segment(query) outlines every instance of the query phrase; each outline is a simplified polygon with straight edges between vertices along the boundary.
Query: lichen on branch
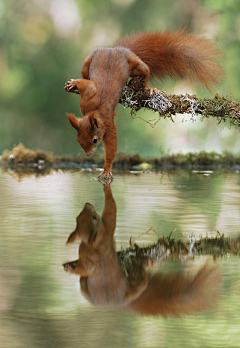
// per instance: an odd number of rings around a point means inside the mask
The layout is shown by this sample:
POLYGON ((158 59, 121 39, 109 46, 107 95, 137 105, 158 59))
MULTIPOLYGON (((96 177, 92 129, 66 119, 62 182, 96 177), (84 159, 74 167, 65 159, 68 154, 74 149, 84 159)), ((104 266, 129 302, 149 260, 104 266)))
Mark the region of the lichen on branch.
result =
POLYGON ((133 110, 131 112, 134 117, 134 114, 143 107, 158 112, 158 118, 154 123, 150 123, 152 127, 162 118, 171 117, 177 114, 190 114, 191 116, 190 120, 195 121, 199 115, 201 120, 205 118, 213 117, 217 119, 218 123, 228 120, 235 126, 240 127, 240 103, 233 102, 229 97, 222 97, 217 94, 216 93, 213 99, 204 99, 198 98, 194 95, 185 94, 177 95, 168 95, 162 91, 150 94, 148 90, 144 89, 143 82, 141 77, 133 77, 124 88, 119 102, 125 107, 129 107, 133 110))

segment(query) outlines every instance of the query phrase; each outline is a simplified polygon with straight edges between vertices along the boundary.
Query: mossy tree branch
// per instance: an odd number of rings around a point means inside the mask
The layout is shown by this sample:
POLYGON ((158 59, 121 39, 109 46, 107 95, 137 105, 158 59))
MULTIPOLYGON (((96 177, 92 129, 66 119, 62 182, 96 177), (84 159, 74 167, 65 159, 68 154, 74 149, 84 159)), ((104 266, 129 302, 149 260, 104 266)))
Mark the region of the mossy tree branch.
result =
MULTIPOLYGON (((126 275, 132 277, 136 277, 143 264, 148 264, 149 261, 154 264, 156 262, 160 262, 166 259, 185 259, 200 255, 211 255, 215 259, 229 255, 240 256, 240 237, 231 239, 218 232, 214 237, 203 237, 196 239, 194 235, 187 236, 189 240, 185 241, 172 238, 172 232, 169 237, 162 237, 158 239, 157 243, 144 247, 139 246, 130 239, 130 243, 129 247, 117 252, 118 258, 121 266, 126 275)), ((79 260, 74 260, 63 265, 65 266, 69 265, 74 268, 75 268, 79 260)))
MULTIPOLYGON (((229 120, 234 126, 240 127, 240 103, 233 102, 229 97, 221 97, 216 93, 213 99, 204 99, 198 98, 194 95, 190 95, 186 94, 182 95, 166 95, 163 91, 159 91, 150 95, 149 91, 144 88, 143 78, 139 76, 132 78, 124 88, 121 95, 119 103, 121 103, 124 108, 131 107, 131 114, 133 118, 141 108, 146 108, 158 113, 158 118, 152 121, 145 121, 154 127, 161 118, 172 118, 173 115, 186 113, 191 115, 191 120, 195 121, 199 115, 201 119, 213 117, 220 123, 223 121, 229 120)), ((72 89, 68 92, 78 93, 78 89, 72 89)))

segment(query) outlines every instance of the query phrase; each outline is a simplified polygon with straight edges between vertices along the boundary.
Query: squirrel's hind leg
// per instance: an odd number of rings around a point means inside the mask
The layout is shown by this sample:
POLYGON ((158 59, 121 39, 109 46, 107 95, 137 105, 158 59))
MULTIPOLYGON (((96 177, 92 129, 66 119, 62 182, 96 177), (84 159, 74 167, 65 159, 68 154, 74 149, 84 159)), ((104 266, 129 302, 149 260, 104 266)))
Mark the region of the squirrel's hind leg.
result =
POLYGON ((135 55, 136 54, 131 53, 128 58, 128 60, 130 71, 130 75, 131 77, 138 76, 144 76, 145 80, 145 89, 149 90, 151 96, 153 93, 157 94, 159 90, 156 88, 149 87, 147 84, 148 81, 150 76, 150 70, 148 66, 139 58, 135 55))

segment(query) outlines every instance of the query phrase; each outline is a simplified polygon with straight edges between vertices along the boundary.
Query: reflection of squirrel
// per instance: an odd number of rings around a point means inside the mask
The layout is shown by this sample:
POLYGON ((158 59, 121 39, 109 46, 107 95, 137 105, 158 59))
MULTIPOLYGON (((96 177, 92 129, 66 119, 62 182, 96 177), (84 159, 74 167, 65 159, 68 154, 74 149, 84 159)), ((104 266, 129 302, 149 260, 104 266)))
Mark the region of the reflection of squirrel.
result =
POLYGON ((116 225, 116 205, 109 184, 105 183, 104 187, 105 199, 105 205, 101 218, 96 212, 94 207, 88 203, 85 204, 84 208, 77 218, 77 225, 75 230, 69 237, 67 243, 71 243, 77 238, 81 238, 81 243, 79 249, 79 260, 75 262, 69 262, 64 264, 65 270, 80 276, 80 283, 82 292, 89 302, 95 305, 104 305, 113 306, 125 311, 142 315, 160 315, 165 316, 169 315, 178 316, 185 313, 189 313, 199 311, 211 306, 216 296, 216 290, 220 282, 220 276, 216 269, 209 266, 205 266, 192 278, 178 274, 174 276, 168 274, 164 276, 162 273, 158 272, 151 273, 149 269, 145 270, 147 263, 146 258, 135 263, 134 270, 128 269, 125 273, 120 265, 119 259, 115 250, 114 233, 116 225))
POLYGON ((194 312, 198 312, 211 307, 215 304, 217 297, 217 288, 219 287, 221 280, 221 276, 215 267, 206 264, 193 278, 179 274, 173 275, 168 274, 164 276, 161 272, 156 272, 152 274, 148 272, 148 285, 146 289, 135 301, 131 302, 128 306, 123 308, 124 311, 141 315, 161 315, 165 317, 170 315, 179 317, 183 314, 189 314, 194 312))
POLYGON ((217 84, 222 74, 222 67, 214 61, 219 54, 215 44, 210 40, 190 34, 186 34, 183 29, 174 33, 146 32, 134 34, 125 37, 118 40, 113 47, 109 48, 100 47, 93 50, 91 54, 84 60, 82 67, 82 80, 69 80, 64 89, 77 88, 81 96, 80 106, 83 116, 81 120, 73 115, 67 114, 71 125, 76 129, 78 134, 77 139, 87 155, 91 155, 102 139, 105 150, 105 160, 104 171, 99 175, 112 176, 111 167, 117 151, 117 133, 114 118, 116 114, 116 109, 123 88, 129 77, 138 76, 144 76, 146 89, 154 90, 146 86, 149 79, 156 77, 163 80, 165 77, 198 79, 206 88, 211 89, 213 85, 217 84))
POLYGON ((112 195, 110 184, 105 183, 104 187, 105 199, 105 204, 102 216, 99 216, 92 205, 88 203, 85 204, 84 208, 77 218, 77 225, 75 230, 69 237, 67 243, 72 243, 77 237, 82 239, 79 249, 79 259, 75 269, 68 263, 64 264, 64 268, 70 272, 81 276, 80 281, 81 289, 84 295, 89 301, 95 305, 100 305, 123 306, 132 301, 140 295, 147 285, 147 276, 145 270, 142 268, 141 277, 131 282, 128 281, 120 265, 115 248, 114 233, 116 225, 116 206, 115 201, 112 195))

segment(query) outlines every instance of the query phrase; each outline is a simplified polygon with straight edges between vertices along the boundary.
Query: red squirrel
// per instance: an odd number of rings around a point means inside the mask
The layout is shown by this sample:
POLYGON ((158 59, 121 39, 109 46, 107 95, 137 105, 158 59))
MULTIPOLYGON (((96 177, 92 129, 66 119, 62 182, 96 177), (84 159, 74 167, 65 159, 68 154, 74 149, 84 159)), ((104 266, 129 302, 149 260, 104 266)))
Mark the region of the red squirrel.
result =
POLYGON ((191 277, 180 274, 173 275, 169 274, 164 275, 161 271, 152 272, 148 266, 152 266, 147 257, 139 260, 137 254, 134 258, 129 259, 127 263, 123 268, 121 265, 115 247, 114 233, 116 226, 116 204, 112 194, 110 185, 107 181, 104 185, 105 202, 104 209, 101 216, 97 214, 95 209, 91 204, 86 203, 82 211, 77 218, 77 224, 75 229, 68 238, 67 243, 71 243, 79 237, 81 241, 79 248, 79 259, 76 261, 68 262, 63 265, 66 270, 73 274, 80 275, 80 284, 82 293, 89 302, 96 306, 111 306, 127 312, 142 315, 161 315, 165 317, 170 315, 175 316, 197 312, 210 307, 214 304, 221 279, 220 275, 215 267, 206 265, 198 271, 196 275, 191 277))
POLYGON ((111 47, 98 47, 89 54, 82 64, 82 79, 71 80, 67 82, 65 89, 70 90, 77 87, 81 96, 80 107, 83 117, 78 118, 71 114, 67 114, 70 123, 77 131, 77 139, 88 157, 95 151, 98 144, 103 141, 105 152, 105 159, 104 170, 99 176, 112 177, 111 169, 117 150, 117 131, 115 123, 116 109, 123 88, 129 77, 140 76, 144 77, 145 88, 150 89, 150 94, 157 89, 148 87, 147 83, 150 78, 157 78, 161 80, 167 77, 176 78, 188 78, 193 81, 198 80, 209 90, 219 83, 219 79, 223 76, 222 67, 216 61, 219 51, 215 43, 208 39, 191 34, 187 34, 183 29, 172 33, 168 30, 164 33, 158 32, 147 32, 137 33, 121 38, 111 47))

